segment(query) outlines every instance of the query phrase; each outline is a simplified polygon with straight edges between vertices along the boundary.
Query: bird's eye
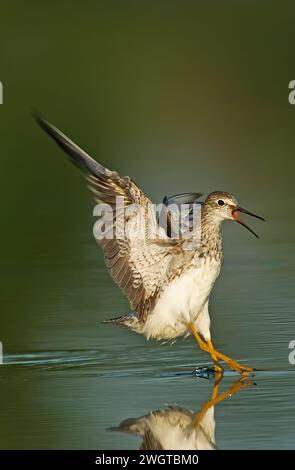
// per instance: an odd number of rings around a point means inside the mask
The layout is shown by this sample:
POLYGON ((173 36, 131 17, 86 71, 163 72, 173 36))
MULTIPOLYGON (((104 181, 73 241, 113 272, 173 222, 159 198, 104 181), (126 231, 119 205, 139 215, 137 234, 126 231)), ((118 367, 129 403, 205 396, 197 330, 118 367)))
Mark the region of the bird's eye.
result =
POLYGON ((217 201, 217 202, 219 206, 222 206, 226 203, 224 201, 220 199, 220 200, 217 201))

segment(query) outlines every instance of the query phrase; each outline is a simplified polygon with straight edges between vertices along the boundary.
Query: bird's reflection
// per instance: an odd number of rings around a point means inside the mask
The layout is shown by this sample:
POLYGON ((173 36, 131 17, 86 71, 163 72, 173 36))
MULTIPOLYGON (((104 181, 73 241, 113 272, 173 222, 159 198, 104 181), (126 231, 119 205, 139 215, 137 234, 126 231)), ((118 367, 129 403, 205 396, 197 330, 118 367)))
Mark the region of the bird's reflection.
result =
POLYGON ((221 380, 216 380, 209 400, 203 403, 198 412, 176 406, 173 406, 163 409, 154 410, 146 415, 136 418, 129 418, 125 420, 117 427, 112 430, 131 433, 141 437, 143 439, 139 448, 143 450, 216 450, 215 435, 215 424, 214 409, 217 404, 241 390, 254 384, 248 377, 244 377, 234 382, 225 392, 219 392, 219 388, 221 380))

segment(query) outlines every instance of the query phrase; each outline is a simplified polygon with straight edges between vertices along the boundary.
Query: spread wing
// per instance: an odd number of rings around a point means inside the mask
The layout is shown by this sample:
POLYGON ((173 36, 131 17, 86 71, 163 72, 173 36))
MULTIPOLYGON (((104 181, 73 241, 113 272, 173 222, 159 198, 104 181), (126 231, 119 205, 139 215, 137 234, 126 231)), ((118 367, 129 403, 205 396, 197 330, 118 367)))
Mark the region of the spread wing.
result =
POLYGON ((178 237, 189 238, 198 225, 197 222, 201 221, 196 219, 202 213, 200 212, 202 203, 197 201, 202 195, 202 193, 193 192, 189 193, 181 193, 170 197, 164 196, 161 211, 159 215, 159 224, 164 230, 170 238, 178 237))
POLYGON ((98 241, 104 252, 105 262, 115 282, 120 286, 127 296, 133 309, 142 321, 146 318, 165 283, 179 271, 183 263, 183 258, 178 254, 189 255, 183 252, 180 240, 171 240, 163 231, 159 237, 160 230, 152 203, 141 190, 128 176, 122 177, 98 163, 56 128, 39 116, 36 116, 37 122, 69 156, 71 161, 86 172, 90 188, 95 196, 95 201, 107 204, 112 210, 112 222, 109 226, 102 217, 97 223, 97 229, 101 235, 98 241), (109 227, 101 234, 106 225, 109 227))

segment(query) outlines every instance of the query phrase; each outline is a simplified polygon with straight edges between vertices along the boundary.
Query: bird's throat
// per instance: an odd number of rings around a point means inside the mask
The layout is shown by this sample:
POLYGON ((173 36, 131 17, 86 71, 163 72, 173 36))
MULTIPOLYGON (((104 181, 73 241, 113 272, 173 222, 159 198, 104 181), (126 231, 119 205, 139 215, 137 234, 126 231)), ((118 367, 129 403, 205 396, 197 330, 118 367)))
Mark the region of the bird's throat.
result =
POLYGON ((201 244, 200 251, 201 256, 213 258, 217 261, 221 260, 222 254, 222 248, 221 225, 221 221, 212 217, 206 216, 206 214, 202 216, 201 227, 201 244))

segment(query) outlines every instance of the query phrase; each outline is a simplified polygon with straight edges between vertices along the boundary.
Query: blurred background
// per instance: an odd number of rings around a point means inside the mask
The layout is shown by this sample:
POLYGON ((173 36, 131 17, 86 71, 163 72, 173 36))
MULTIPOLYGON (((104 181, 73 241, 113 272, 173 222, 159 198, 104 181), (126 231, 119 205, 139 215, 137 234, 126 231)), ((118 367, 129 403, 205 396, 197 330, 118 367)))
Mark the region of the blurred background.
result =
MULTIPOLYGON (((101 324, 101 320, 128 313, 129 304, 108 274, 92 234, 94 205, 83 178, 32 120, 32 109, 38 110, 100 162, 124 175, 130 175, 154 202, 160 202, 164 196, 182 192, 224 190, 234 193, 242 206, 266 218, 268 223, 249 221, 262 238, 258 241, 239 225, 223 224, 225 262, 210 305, 214 342, 224 352, 263 370, 256 376, 257 386, 243 391, 216 407, 216 440, 219 448, 292 448, 294 444, 294 404, 295 366, 288 364, 289 342, 295 338, 294 311, 294 197, 295 107, 288 102, 288 83, 295 78, 294 44, 295 38, 295 7, 293 1, 175 0, 99 0, 46 2, 1 1, 0 76, 4 92, 4 103, 0 107, 1 137, 1 300, 0 337, 4 351, 4 365, 0 367, 0 448, 136 448, 140 442, 133 436, 109 431, 126 418, 139 416, 173 402, 197 411, 210 394, 212 384, 189 375, 194 366, 208 364, 208 357, 198 349, 193 340, 179 341, 172 347, 149 342, 123 329, 101 324)), ((228 386, 234 378, 230 373, 223 381, 228 386)))

